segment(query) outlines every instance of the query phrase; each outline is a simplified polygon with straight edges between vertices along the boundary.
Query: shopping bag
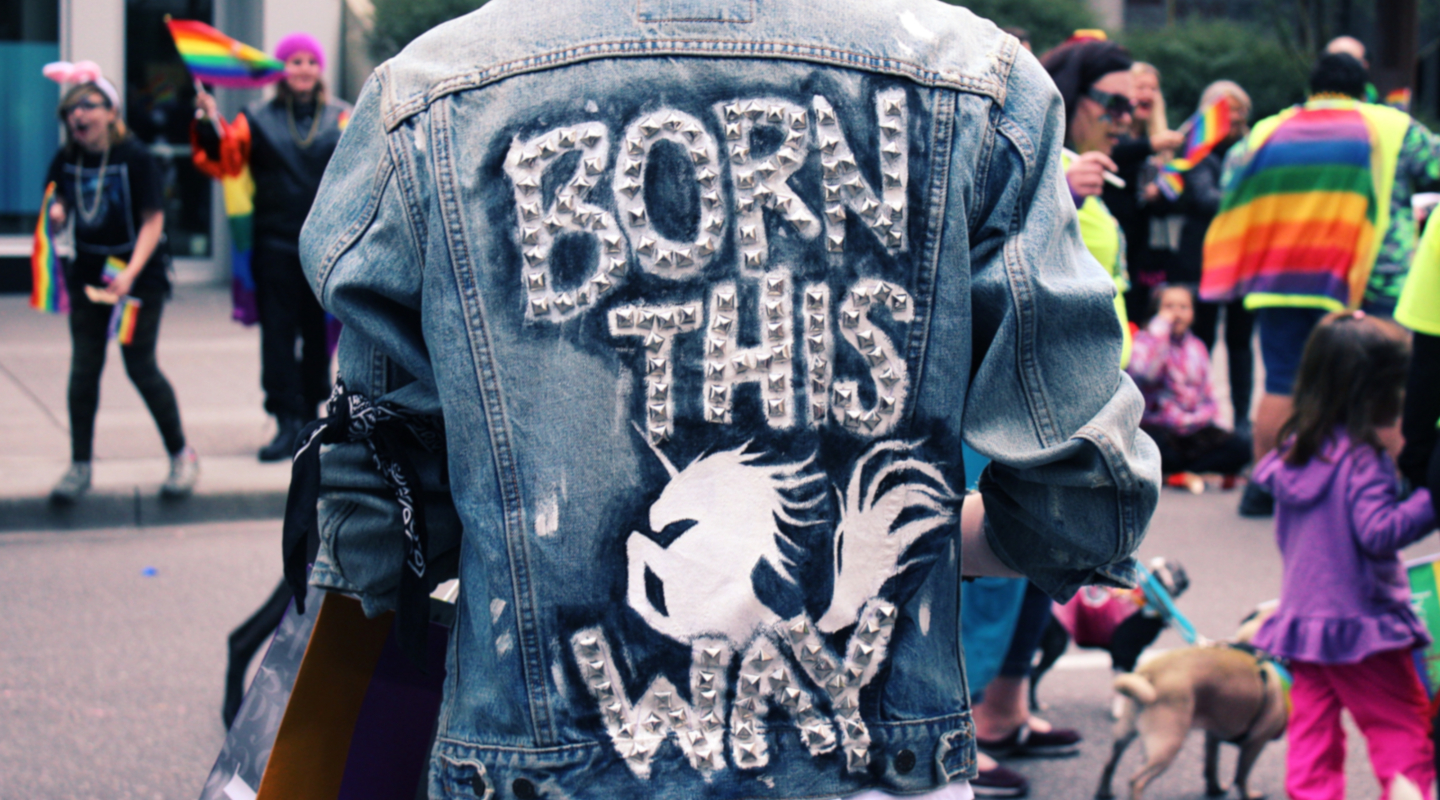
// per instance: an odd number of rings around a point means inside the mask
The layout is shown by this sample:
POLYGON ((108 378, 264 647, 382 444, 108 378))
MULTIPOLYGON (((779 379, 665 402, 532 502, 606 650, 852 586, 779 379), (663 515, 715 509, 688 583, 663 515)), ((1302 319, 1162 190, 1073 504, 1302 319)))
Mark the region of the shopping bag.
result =
POLYGON ((393 613, 367 619, 358 601, 332 592, 307 605, 307 614, 298 614, 292 604, 281 623, 202 791, 201 800, 363 800, 413 797, 423 781, 440 705, 448 631, 453 619, 453 604, 432 599, 431 629, 424 673, 402 653, 394 635, 393 613))

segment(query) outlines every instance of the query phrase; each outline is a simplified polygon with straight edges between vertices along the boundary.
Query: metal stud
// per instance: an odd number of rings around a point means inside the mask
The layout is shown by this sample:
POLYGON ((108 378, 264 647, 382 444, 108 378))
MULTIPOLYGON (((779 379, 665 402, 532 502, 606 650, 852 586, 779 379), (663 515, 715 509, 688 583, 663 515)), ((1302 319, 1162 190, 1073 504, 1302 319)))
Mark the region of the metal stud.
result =
POLYGON ((546 299, 540 298, 530 300, 530 308, 533 315, 538 317, 547 315, 549 311, 549 303, 546 299))
POLYGON ((784 398, 771 398, 766 401, 767 414, 772 418, 785 416, 786 412, 786 403, 784 398))
POLYGON ((842 309, 840 322, 842 326, 848 328, 857 328, 860 322, 861 316, 859 311, 848 309, 842 309))

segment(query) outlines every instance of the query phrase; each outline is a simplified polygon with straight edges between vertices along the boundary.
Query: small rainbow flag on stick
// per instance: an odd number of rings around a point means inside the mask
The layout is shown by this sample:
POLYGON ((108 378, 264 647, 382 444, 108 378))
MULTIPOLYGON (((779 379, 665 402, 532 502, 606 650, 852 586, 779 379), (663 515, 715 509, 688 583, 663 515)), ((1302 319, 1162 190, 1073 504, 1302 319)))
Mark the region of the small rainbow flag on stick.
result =
POLYGON ((137 297, 125 296, 118 302, 112 314, 109 329, 109 338, 117 339, 122 346, 127 346, 132 343, 142 303, 137 297))
POLYGON ((166 23, 182 59, 196 80, 216 86, 235 88, 256 88, 270 84, 283 77, 284 64, 258 49, 226 36, 206 23, 190 20, 167 19, 166 23))
POLYGON ((32 271, 32 294, 30 302, 31 307, 46 313, 65 313, 70 309, 62 269, 55 251, 49 215, 49 209, 54 199, 55 185, 52 181, 46 187, 33 240, 31 261, 32 271))
POLYGON ((1201 161, 1222 141, 1229 135, 1231 128, 1231 104, 1228 96, 1223 96, 1191 117, 1183 127, 1189 127, 1182 155, 1163 166, 1156 182, 1161 192, 1170 200, 1175 201, 1184 189, 1183 173, 1187 172, 1201 161))

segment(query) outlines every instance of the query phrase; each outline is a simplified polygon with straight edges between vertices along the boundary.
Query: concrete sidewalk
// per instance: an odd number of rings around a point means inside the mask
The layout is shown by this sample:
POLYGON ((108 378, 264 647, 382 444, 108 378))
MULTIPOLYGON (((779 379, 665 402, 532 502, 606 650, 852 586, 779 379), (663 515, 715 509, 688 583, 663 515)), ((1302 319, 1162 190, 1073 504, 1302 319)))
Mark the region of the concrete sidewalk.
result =
POLYGON ((112 527, 280 517, 289 481, 289 463, 260 464, 255 452, 274 435, 274 421, 264 413, 260 387, 258 329, 231 322, 228 286, 178 286, 162 321, 158 359, 177 394, 187 439, 201 457, 201 476, 195 495, 183 501, 160 502, 157 491, 168 470, 168 460, 152 418, 125 374, 117 344, 110 344, 96 425, 94 487, 74 508, 55 508, 48 503, 49 490, 69 465, 69 429, 66 399, 70 346, 66 316, 41 314, 28 308, 26 295, 0 295, 0 484, 0 531, 112 527))

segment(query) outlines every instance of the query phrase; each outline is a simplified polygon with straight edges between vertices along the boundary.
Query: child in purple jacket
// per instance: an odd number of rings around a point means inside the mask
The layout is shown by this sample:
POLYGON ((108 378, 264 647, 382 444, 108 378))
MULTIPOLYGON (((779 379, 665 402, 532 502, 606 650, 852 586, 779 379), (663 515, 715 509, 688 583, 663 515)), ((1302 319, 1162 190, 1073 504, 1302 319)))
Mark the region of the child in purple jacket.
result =
POLYGON ((1431 640, 1410 606, 1408 582, 1397 552, 1433 531, 1437 519, 1429 491, 1423 488, 1400 500, 1395 466, 1382 438, 1394 448, 1394 426, 1399 416, 1409 351, 1403 331, 1388 322, 1356 312, 1329 315, 1313 332, 1304 351, 1294 391, 1294 410, 1281 432, 1282 446, 1261 460, 1253 477, 1276 497, 1276 529, 1284 570, 1279 608, 1254 639, 1255 647, 1290 661, 1293 677, 1286 788, 1291 800, 1344 800, 1346 739, 1341 724, 1341 708, 1348 709, 1367 740, 1373 768, 1387 798, 1394 778, 1401 773, 1420 787, 1429 787, 1435 778, 1426 699, 1411 653, 1431 640))

